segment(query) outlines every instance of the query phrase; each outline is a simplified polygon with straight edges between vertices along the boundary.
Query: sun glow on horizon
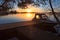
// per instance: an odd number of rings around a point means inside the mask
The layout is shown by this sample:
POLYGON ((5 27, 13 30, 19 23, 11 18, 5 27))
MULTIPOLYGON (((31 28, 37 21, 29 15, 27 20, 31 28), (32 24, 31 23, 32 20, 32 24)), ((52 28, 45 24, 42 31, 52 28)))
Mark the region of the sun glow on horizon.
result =
POLYGON ((30 9, 26 9, 26 12, 34 12, 30 9))
POLYGON ((17 7, 10 10, 16 10, 18 12, 42 12, 46 11, 41 8, 30 5, 26 5, 29 7, 25 9, 24 9, 17 7))
POLYGON ((24 13, 22 14, 17 14, 16 16, 21 19, 24 20, 32 20, 35 16, 35 14, 33 13, 24 13))

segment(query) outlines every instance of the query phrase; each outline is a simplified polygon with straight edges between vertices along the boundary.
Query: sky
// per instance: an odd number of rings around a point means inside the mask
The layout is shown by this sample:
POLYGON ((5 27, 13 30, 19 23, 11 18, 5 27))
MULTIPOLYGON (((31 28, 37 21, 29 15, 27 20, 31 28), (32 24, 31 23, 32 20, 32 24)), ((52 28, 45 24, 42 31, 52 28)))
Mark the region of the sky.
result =
MULTIPOLYGON (((60 12, 60 0, 53 0, 52 3, 53 7, 56 12, 60 12)), ((34 7, 35 9, 37 8, 38 11, 38 9, 46 11, 50 11, 50 7, 48 2, 47 1, 47 5, 40 5, 39 7, 34 7)), ((9 2, 11 7, 13 7, 13 9, 18 9, 20 7, 17 6, 18 2, 21 2, 19 1, 15 1, 17 2, 13 4, 13 2, 9 2)), ((3 4, 2 0, 0 0, 0 6, 1 4, 2 2, 3 4)), ((32 7, 33 6, 27 5, 30 6, 29 8, 32 8, 30 7, 34 8, 32 7)))
POLYGON ((55 0, 53 4, 55 6, 53 6, 56 11, 59 11, 60 13, 60 0, 55 0), (57 9, 58 10, 56 10, 56 9, 57 9))
MULTIPOLYGON (((60 12, 60 0, 53 0, 52 3, 53 7, 56 12, 60 12)), ((49 11, 50 11, 50 6, 48 2, 47 1, 47 5, 43 5, 39 7, 43 9, 49 11)))

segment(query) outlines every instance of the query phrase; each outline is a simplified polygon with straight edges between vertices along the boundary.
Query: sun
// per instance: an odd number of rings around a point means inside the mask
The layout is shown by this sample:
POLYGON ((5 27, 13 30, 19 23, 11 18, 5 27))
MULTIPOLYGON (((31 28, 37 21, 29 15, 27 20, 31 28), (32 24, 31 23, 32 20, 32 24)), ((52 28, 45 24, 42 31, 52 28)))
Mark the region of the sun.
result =
POLYGON ((26 9, 26 12, 32 12, 32 10, 30 9, 26 9))

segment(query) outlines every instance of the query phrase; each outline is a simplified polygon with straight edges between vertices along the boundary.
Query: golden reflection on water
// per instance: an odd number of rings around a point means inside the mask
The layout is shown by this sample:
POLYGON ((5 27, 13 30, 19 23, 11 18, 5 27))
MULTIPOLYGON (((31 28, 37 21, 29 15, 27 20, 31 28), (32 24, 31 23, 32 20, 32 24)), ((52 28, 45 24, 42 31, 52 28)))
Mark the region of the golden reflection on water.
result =
POLYGON ((23 20, 28 20, 26 21, 31 20, 35 17, 35 14, 33 13, 20 13, 22 14, 17 14, 17 17, 23 20))
POLYGON ((27 12, 26 17, 33 17, 34 15, 30 13, 28 13, 27 12))
POLYGON ((12 14, 4 16, 1 16, 0 19, 0 24, 10 23, 17 22, 29 21, 31 21, 35 16, 35 14, 33 13, 18 13, 16 14, 12 14))

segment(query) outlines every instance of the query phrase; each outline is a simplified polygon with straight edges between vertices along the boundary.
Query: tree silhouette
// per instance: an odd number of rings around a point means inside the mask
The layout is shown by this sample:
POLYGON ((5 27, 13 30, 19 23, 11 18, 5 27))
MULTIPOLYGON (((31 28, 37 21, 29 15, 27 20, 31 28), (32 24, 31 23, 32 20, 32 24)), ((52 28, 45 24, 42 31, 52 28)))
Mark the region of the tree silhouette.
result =
POLYGON ((22 2, 18 3, 18 4, 19 7, 23 8, 27 8, 27 4, 31 4, 32 2, 32 0, 19 0, 22 2))
POLYGON ((40 4, 45 5, 46 3, 46 1, 48 1, 49 4, 53 15, 57 22, 60 23, 60 22, 55 13, 54 10, 52 3, 52 0, 41 0, 36 0, 35 4, 40 6, 40 4), (36 4, 36 2, 37 2, 37 3, 36 4))
POLYGON ((8 7, 9 4, 8 3, 12 1, 14 2, 14 0, 5 0, 1 1, 3 2, 0 6, 2 9, 1 10, 5 11, 11 8, 12 7, 8 7))
POLYGON ((51 3, 52 0, 49 0, 50 7, 52 11, 52 13, 58 23, 60 24, 60 22, 55 13, 52 5, 52 1, 51 3))

